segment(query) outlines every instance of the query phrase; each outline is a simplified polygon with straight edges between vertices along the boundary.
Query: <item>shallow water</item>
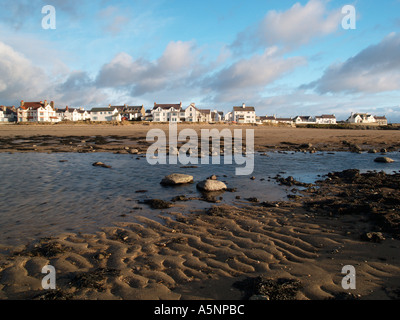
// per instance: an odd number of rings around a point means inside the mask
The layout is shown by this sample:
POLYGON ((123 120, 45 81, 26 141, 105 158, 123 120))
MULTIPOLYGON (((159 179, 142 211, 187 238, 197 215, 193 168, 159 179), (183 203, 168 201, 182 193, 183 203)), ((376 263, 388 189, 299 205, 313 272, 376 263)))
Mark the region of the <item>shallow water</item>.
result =
MULTIPOLYGON (((236 165, 200 165, 196 168, 181 168, 182 165, 149 165, 144 157, 138 159, 135 155, 103 153, 80 154, 76 153, 28 153, 0 154, 0 190, 2 199, 0 210, 0 244, 8 245, 23 244, 38 238, 57 235, 64 232, 95 232, 106 226, 112 226, 116 223, 134 221, 138 214, 156 219, 161 210, 151 210, 147 205, 139 203, 145 199, 158 199, 169 200, 178 195, 197 197, 201 196, 196 187, 196 182, 215 174, 231 188, 237 188, 237 192, 226 192, 221 195, 221 203, 232 203, 238 195, 242 199, 255 197, 262 201, 274 201, 286 199, 288 189, 277 184, 272 178, 279 174, 284 177, 292 176, 297 180, 309 183, 319 179, 329 172, 355 168, 364 172, 368 170, 383 170, 389 173, 400 169, 400 153, 391 153, 387 155, 397 161, 391 164, 380 164, 373 161, 378 155, 365 153, 361 154, 338 152, 334 153, 320 152, 314 154, 288 152, 282 153, 272 152, 265 156, 256 154, 254 173, 256 180, 251 180, 249 176, 235 176, 236 165), (163 187, 160 182, 164 176, 171 173, 186 173, 194 176, 195 183, 177 187, 163 187), (98 161, 111 165, 111 169, 91 166, 98 161), (147 193, 135 193, 139 190, 147 190, 147 193)), ((175 207, 161 212, 176 211, 187 212, 212 206, 213 204, 198 200, 184 202, 177 202, 175 207)))

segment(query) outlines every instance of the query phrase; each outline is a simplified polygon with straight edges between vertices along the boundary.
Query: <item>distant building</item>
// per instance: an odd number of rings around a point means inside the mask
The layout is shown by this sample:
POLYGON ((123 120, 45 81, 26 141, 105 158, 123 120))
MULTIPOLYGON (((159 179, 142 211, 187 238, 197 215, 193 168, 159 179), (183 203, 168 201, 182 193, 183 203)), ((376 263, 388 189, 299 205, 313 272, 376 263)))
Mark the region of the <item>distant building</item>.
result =
POLYGON ((118 109, 116 108, 104 107, 106 108, 92 108, 90 111, 90 120, 93 121, 121 121, 121 116, 118 109))
POLYGON ((219 111, 215 110, 211 112, 211 118, 213 122, 222 122, 224 119, 224 115, 222 111, 219 111))
POLYGON ((199 109, 199 122, 210 122, 212 121, 212 117, 211 110, 209 109, 199 109))
POLYGON ((152 111, 153 119, 154 122, 173 122, 177 123, 180 122, 182 109, 182 102, 178 103, 180 104, 160 104, 154 103, 154 106, 152 111))
POLYGON ((233 113, 231 112, 229 112, 225 114, 224 117, 224 121, 229 122, 233 121, 233 113))
POLYGON ((145 116, 146 115, 144 106, 142 105, 140 106, 126 106, 123 112, 122 116, 126 118, 128 119, 126 120, 142 120, 145 116))
POLYGON ((246 106, 243 102, 242 107, 238 106, 233 107, 232 116, 232 121, 234 121, 237 123, 255 123, 256 121, 255 107, 250 107, 246 106))
POLYGON ((316 124, 337 124, 337 120, 335 115, 323 115, 321 116, 316 116, 315 119, 316 124))
POLYGON ((65 109, 56 109, 56 113, 60 121, 77 121, 86 120, 84 119, 83 118, 84 112, 81 112, 82 110, 74 108, 69 108, 67 105, 65 109))
POLYGON ((17 110, 15 107, 15 106, 10 107, 4 106, 0 106, 0 123, 3 122, 16 122, 17 120, 17 110))
POLYGON ((295 124, 315 124, 316 122, 314 118, 310 116, 296 116, 293 120, 295 124))
POLYGON ((376 116, 374 117, 375 119, 377 124, 383 126, 384 126, 388 125, 388 121, 386 117, 387 116, 376 116))
POLYGON ((367 113, 351 113, 350 117, 346 120, 348 123, 363 124, 372 124, 376 122, 375 118, 371 115, 367 113))
POLYGON ((191 103, 186 109, 184 112, 185 114, 185 121, 188 122, 199 122, 200 117, 201 119, 200 111, 195 105, 195 103, 191 103))
POLYGON ((38 102, 25 102, 21 100, 20 106, 17 110, 17 121, 20 122, 58 122, 60 121, 56 113, 54 106, 54 100, 47 104, 47 100, 42 101, 38 102))

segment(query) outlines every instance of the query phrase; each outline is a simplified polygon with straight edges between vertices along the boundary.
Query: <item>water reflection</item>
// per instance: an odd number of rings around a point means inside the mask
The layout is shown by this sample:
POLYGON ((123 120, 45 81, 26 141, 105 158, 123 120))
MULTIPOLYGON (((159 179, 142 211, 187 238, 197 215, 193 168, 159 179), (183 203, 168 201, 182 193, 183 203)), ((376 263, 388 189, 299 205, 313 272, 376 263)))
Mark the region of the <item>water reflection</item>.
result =
MULTIPOLYGON (((181 195, 196 197, 200 196, 195 184, 173 187, 164 187, 159 183, 163 177, 171 173, 186 173, 194 176, 196 183, 214 174, 230 188, 236 188, 237 192, 225 192, 222 196, 222 203, 233 203, 237 195, 242 199, 255 197, 262 201, 272 201, 286 199, 286 188, 278 185, 273 178, 280 173, 283 177, 292 176, 297 180, 308 183, 313 182, 329 172, 357 168, 362 171, 373 170, 384 170, 389 173, 399 169, 400 153, 387 154, 397 162, 390 164, 380 164, 373 161, 377 155, 372 154, 338 153, 296 153, 292 152, 280 153, 276 152, 265 155, 256 154, 254 175, 257 179, 251 180, 249 176, 235 176, 235 165, 211 165, 200 165, 196 168, 184 168, 180 165, 162 165, 150 166, 145 159, 130 155, 103 153, 80 154, 76 153, 64 154, 42 154, 38 153, 0 154, 0 168, 2 204, 0 208, 0 244, 19 244, 41 237, 55 235, 64 232, 96 232, 102 227, 121 221, 135 221, 135 216, 142 215, 156 219, 160 212, 140 203, 142 200, 155 198, 165 200, 181 195), (111 165, 111 169, 91 166, 98 161, 111 165)), ((203 201, 196 200, 185 202, 177 202, 175 207, 164 211, 172 210, 187 212, 202 208, 210 207, 212 204, 203 201)))

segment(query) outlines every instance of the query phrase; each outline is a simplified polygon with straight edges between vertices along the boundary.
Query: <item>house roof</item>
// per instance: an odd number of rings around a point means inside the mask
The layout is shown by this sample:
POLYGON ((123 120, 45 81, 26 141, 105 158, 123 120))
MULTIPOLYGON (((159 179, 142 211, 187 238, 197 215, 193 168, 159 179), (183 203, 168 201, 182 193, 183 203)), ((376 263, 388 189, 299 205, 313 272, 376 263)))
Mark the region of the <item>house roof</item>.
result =
POLYGON ((156 104, 155 102, 154 106, 153 110, 154 110, 160 107, 161 108, 164 110, 169 110, 167 109, 174 108, 180 110, 181 110, 181 104, 156 104))
POLYGON ((123 110, 126 112, 141 112, 143 108, 143 106, 128 106, 123 110))
POLYGON ((295 119, 300 118, 302 120, 308 120, 313 117, 309 116, 298 116, 296 117, 295 118, 295 119))
POLYGON ((102 108, 93 108, 89 111, 92 112, 100 112, 107 111, 111 111, 115 110, 114 108, 104 107, 102 108))
POLYGON ((199 112, 203 114, 210 114, 211 112, 211 110, 209 109, 199 109, 199 112))
POLYGON ((110 104, 109 108, 113 109, 111 110, 117 109, 118 111, 122 111, 127 107, 125 105, 121 106, 111 106, 110 104))
POLYGON ((366 113, 355 113, 351 115, 352 117, 361 116, 362 117, 363 116, 370 117, 373 115, 366 113))
POLYGON ((250 106, 246 107, 238 106, 234 106, 233 109, 233 111, 242 111, 251 112, 255 112, 255 108, 250 106))
POLYGON ((24 105, 20 107, 21 109, 25 110, 30 109, 35 110, 41 107, 44 107, 44 103, 42 102, 24 102, 24 105))
POLYGON ((375 119, 380 120, 387 120, 386 116, 375 116, 375 119))
POLYGON ((334 115, 323 115, 321 116, 316 116, 316 118, 323 119, 336 119, 336 116, 334 115))

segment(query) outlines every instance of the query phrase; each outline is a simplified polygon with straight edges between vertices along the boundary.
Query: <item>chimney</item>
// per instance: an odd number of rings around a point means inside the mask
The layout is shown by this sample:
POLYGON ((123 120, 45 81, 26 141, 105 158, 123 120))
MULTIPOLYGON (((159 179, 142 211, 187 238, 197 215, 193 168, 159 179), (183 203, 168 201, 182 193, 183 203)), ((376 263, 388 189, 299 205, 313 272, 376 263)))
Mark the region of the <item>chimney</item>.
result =
POLYGON ((65 110, 68 111, 68 107, 67 105, 65 110))
POLYGON ((47 105, 47 100, 44 100, 44 107, 48 106, 47 105))
POLYGON ((156 106, 156 102, 154 102, 154 108, 156 106))
POLYGON ((51 100, 50 105, 54 110, 55 105, 54 107, 54 101, 52 101, 51 100))
POLYGON ((21 100, 20 105, 21 107, 24 106, 24 100, 21 100))
POLYGON ((242 108, 245 108, 245 103, 243 103, 242 106, 242 108))

